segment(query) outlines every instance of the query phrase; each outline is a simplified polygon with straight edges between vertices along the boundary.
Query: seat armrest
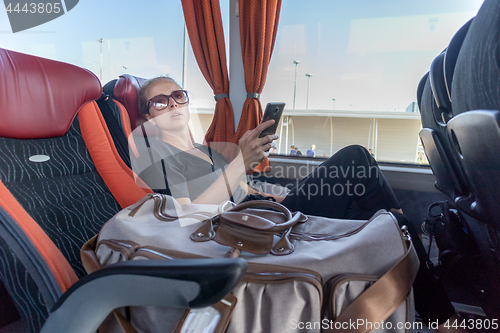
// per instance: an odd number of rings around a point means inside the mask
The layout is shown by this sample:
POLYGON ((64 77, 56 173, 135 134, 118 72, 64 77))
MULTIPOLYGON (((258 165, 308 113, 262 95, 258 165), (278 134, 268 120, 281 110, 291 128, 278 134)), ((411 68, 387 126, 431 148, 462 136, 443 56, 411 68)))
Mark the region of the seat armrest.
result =
POLYGON ((88 333, 95 332, 104 319, 113 309, 125 306, 148 306, 192 308, 203 307, 216 303, 234 289, 241 280, 246 271, 246 262, 242 259, 194 259, 192 260, 173 260, 129 261, 108 266, 82 278, 63 294, 56 304, 41 331, 43 333, 70 333, 77 332, 88 333))

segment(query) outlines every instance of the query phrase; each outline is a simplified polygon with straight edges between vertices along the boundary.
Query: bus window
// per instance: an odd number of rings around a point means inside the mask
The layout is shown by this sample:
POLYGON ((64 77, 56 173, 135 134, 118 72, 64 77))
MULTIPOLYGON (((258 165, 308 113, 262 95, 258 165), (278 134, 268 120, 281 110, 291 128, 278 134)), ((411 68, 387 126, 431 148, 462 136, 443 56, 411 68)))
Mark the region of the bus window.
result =
POLYGON ((329 156, 348 144, 358 144, 370 149, 379 161, 411 163, 427 163, 418 136, 421 126, 415 92, 421 77, 427 72, 432 61, 448 44, 454 33, 466 22, 477 13, 482 1, 422 1, 414 2, 361 0, 357 1, 315 1, 313 6, 307 2, 291 0, 283 1, 277 38, 262 98, 263 105, 269 101, 283 101, 287 103, 280 129, 281 139, 277 154, 289 155, 291 145, 297 146, 304 154, 314 144, 317 157, 329 156))
MULTIPOLYGON (((315 157, 328 157, 347 145, 358 144, 370 149, 378 161, 413 163, 426 163, 418 134, 421 127, 415 93, 417 84, 434 58, 447 44, 458 28, 477 13, 482 0, 424 0, 416 2, 357 0, 315 1, 313 6, 306 2, 295 0, 282 1, 278 33, 261 99, 262 105, 279 100, 287 104, 277 133, 282 135, 275 154, 288 155, 293 144, 305 157, 313 144, 315 157)), ((124 73, 146 78, 167 74, 172 76, 190 91, 191 108, 197 115, 192 123, 196 140, 202 143, 204 134, 212 121, 215 104, 212 91, 199 69, 188 41, 184 39, 184 18, 180 1, 150 1, 147 5, 137 1, 104 2, 95 0, 81 1, 66 14, 42 25, 17 33, 11 33, 7 13, 0 10, 1 47, 12 50, 70 63, 89 69, 105 84, 124 73)), ((229 1, 221 1, 226 47, 229 48, 229 1)))

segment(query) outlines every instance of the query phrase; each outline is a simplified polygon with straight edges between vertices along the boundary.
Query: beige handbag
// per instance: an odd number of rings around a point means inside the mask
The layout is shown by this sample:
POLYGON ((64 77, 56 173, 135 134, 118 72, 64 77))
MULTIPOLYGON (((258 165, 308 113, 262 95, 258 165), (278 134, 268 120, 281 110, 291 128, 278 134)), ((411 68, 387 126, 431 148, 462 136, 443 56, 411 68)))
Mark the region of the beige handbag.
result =
MULTIPOLYGON (((218 323, 210 322, 216 332, 332 332, 340 330, 347 332, 406 332, 414 319, 414 313, 411 288, 419 263, 406 231, 401 231, 393 215, 385 211, 380 211, 367 221, 332 219, 289 212, 287 208, 279 204, 266 201, 251 201, 237 205, 226 203, 218 207, 213 205, 179 205, 170 196, 150 194, 139 202, 121 211, 103 226, 98 238, 83 249, 84 264, 92 269, 125 260, 241 257, 248 261, 248 271, 243 281, 226 300, 213 306, 216 310, 204 311, 205 316, 214 311, 218 323)), ((187 326, 200 317, 195 311, 160 308, 130 308, 130 323, 141 332, 188 332, 187 326)))

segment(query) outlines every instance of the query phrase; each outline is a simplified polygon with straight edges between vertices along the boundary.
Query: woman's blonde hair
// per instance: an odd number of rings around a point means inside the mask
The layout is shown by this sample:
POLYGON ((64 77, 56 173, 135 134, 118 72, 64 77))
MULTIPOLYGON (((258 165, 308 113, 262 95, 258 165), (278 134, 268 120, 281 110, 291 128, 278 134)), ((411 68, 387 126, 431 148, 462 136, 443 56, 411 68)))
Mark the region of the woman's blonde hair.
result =
POLYGON ((141 87, 138 93, 139 95, 139 109, 143 117, 150 114, 149 110, 148 105, 147 93, 150 86, 154 83, 160 80, 163 80, 172 82, 177 85, 179 89, 183 89, 181 87, 176 80, 171 77, 167 76, 160 76, 153 78, 146 81, 141 87))

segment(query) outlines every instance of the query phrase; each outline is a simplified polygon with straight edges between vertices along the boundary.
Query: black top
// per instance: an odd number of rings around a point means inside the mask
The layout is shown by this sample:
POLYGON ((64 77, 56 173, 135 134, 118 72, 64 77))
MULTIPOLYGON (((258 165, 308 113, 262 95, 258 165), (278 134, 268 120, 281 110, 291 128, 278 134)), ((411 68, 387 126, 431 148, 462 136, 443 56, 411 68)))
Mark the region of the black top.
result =
MULTIPOLYGON (((141 156, 133 162, 133 169, 146 184, 154 191, 159 193, 171 195, 175 198, 181 198, 186 197, 194 201, 220 177, 229 164, 222 154, 206 146, 198 144, 194 144, 194 148, 198 149, 210 157, 212 163, 194 155, 181 150, 174 146, 165 142, 159 138, 154 140, 149 141, 150 148, 140 152, 141 156)), ((246 195, 245 191, 239 186, 231 193, 233 202, 240 202, 246 195)))

